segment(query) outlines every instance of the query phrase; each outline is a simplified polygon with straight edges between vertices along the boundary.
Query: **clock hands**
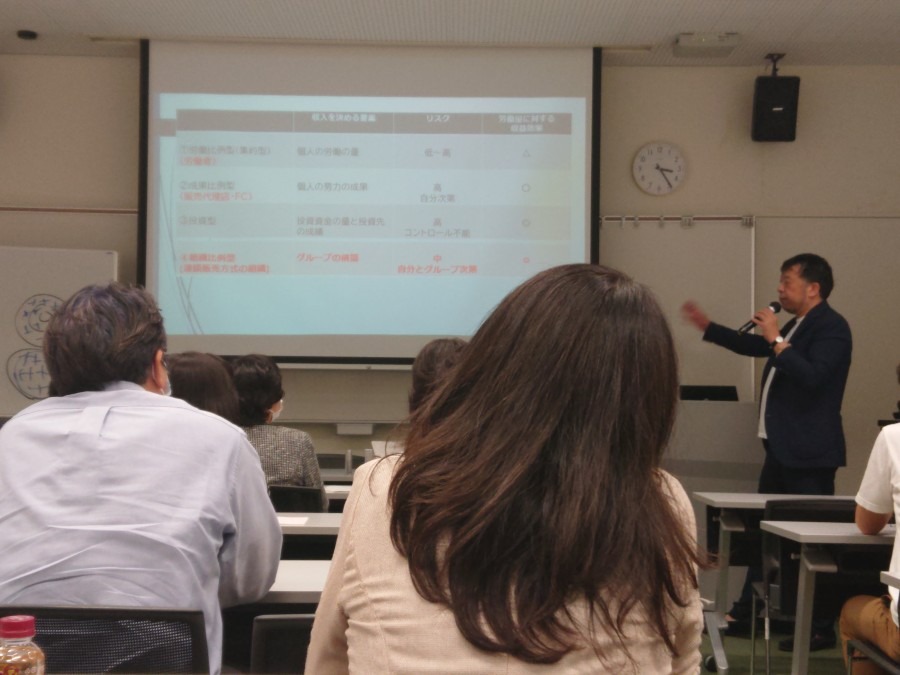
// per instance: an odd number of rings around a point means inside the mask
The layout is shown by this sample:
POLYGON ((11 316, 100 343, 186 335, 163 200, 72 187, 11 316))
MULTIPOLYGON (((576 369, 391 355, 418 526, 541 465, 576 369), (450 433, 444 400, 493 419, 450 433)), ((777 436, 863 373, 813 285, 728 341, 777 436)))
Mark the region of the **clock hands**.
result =
POLYGON ((657 164, 656 163, 655 168, 660 173, 666 182, 670 189, 672 188, 672 184, 666 174, 674 172, 672 169, 664 168, 657 164))

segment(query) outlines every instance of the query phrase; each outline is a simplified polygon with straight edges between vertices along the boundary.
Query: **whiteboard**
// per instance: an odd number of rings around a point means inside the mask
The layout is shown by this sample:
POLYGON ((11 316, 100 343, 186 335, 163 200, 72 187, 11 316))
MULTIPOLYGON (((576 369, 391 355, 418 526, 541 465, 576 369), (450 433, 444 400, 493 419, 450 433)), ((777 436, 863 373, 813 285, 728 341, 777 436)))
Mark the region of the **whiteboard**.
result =
POLYGON ((694 219, 688 225, 676 220, 613 220, 605 217, 600 234, 600 263, 624 272, 653 291, 664 311, 671 326, 679 360, 680 382, 687 385, 736 385, 740 401, 753 401, 755 394, 753 359, 739 356, 702 340, 700 331, 682 321, 680 307, 686 300, 694 300, 715 322, 736 328, 748 320, 755 310, 753 275, 754 265, 754 228, 737 218, 694 219))
POLYGON ((43 334, 52 312, 67 298, 82 287, 92 283, 106 283, 117 278, 117 253, 113 251, 12 247, 0 247, 0 282, 4 291, 0 297, 0 354, 5 365, 4 377, 0 378, 0 416, 9 417, 28 405, 47 396, 49 378, 42 355, 43 334))

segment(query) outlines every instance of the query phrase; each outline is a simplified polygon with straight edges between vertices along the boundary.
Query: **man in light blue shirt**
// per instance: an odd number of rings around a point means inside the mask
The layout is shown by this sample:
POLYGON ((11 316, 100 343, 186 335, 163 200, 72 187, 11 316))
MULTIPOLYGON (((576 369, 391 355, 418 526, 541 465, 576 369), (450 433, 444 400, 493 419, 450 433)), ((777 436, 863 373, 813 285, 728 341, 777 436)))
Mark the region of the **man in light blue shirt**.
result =
POLYGON ((0 537, 5 551, 0 559, 0 605, 106 605, 202 609, 205 620, 211 672, 220 672, 222 644, 221 607, 260 599, 273 583, 280 556, 281 530, 269 500, 258 457, 238 426, 165 395, 169 390, 165 359, 166 337, 161 316, 153 298, 143 290, 116 284, 83 288, 59 308, 47 328, 43 344, 53 396, 20 412, 0 430, 0 537))

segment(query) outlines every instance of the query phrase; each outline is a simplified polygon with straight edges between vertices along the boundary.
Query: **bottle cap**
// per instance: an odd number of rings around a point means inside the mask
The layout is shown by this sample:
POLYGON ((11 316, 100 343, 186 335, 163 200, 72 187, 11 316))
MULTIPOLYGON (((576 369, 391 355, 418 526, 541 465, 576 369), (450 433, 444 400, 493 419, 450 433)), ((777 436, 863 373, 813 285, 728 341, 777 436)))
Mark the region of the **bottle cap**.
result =
POLYGON ((13 615, 0 618, 0 637, 5 638, 14 638, 33 637, 35 634, 35 620, 33 616, 25 615, 13 615))

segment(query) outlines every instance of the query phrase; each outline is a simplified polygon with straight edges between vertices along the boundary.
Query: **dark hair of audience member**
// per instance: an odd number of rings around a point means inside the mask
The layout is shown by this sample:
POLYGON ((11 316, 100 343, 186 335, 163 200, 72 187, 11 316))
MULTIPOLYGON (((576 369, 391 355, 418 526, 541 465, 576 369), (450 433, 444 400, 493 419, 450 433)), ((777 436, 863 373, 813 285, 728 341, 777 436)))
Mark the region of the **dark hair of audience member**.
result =
POLYGON ((57 309, 49 321, 43 340, 43 353, 51 380, 51 395, 62 396, 88 391, 100 391, 113 382, 124 381, 141 384, 147 381, 157 350, 166 350, 166 335, 161 314, 152 295, 143 289, 114 282, 107 285, 90 285, 76 292, 57 309))
POLYGON ((238 397, 232 377, 230 367, 224 359, 212 354, 191 351, 167 355, 167 365, 173 396, 181 399, 200 409, 216 414, 235 424, 239 423, 239 408, 238 397))
POLYGON ((280 370, 274 360, 267 356, 259 354, 251 354, 235 357, 230 361, 234 382, 238 392, 240 411, 240 425, 247 427, 267 423, 270 408, 284 397, 280 370))
POLYGON ((404 457, 391 484, 391 538, 396 549, 407 558, 414 586, 423 598, 449 606, 464 637, 476 647, 534 663, 554 663, 587 640, 601 660, 604 656, 589 634, 604 631, 627 651, 624 620, 637 605, 643 607, 656 634, 674 651, 667 622, 671 605, 687 606, 686 590, 696 587, 697 548, 665 489, 658 468, 674 423, 678 385, 676 358, 668 325, 652 293, 617 270, 578 263, 550 269, 523 283, 503 300, 481 326, 440 389, 412 414, 404 457), (592 619, 583 637, 566 620, 568 603, 581 596, 589 603, 592 619))
POLYGON ((462 350, 466 345, 465 341, 459 338, 439 338, 429 342, 420 350, 413 362, 412 369, 412 384, 408 399, 410 412, 414 412, 441 382, 446 372, 455 365, 462 350))

